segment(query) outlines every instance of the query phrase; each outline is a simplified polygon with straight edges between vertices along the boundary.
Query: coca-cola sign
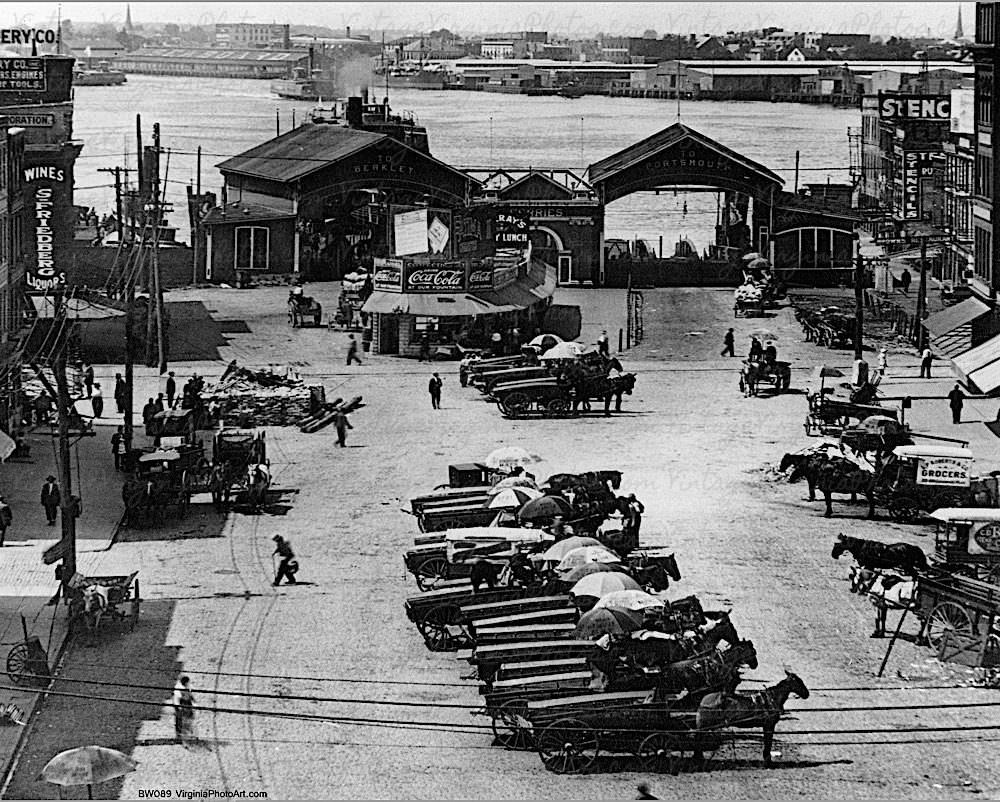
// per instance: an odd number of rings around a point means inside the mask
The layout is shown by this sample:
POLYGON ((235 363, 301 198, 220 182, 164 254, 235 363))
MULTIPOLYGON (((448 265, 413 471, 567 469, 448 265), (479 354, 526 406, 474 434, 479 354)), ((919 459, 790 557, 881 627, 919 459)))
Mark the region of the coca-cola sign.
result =
POLYGON ((488 268, 484 268, 480 266, 470 270, 468 287, 470 291, 479 290, 493 290, 493 270, 488 268))
POLYGON ((460 292, 465 290, 465 271, 462 263, 447 263, 440 265, 415 265, 410 268, 406 280, 405 292, 460 292))
POLYGON ((373 286, 375 290, 401 292, 403 284, 402 278, 403 274, 403 260, 389 259, 374 259, 374 265, 373 286))

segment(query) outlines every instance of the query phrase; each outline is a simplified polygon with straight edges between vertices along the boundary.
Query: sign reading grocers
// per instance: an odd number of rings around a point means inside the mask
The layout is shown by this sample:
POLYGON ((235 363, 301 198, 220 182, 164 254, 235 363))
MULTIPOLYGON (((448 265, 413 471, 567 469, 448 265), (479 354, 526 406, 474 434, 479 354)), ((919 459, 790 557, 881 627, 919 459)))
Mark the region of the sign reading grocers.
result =
POLYGON ((918 485, 970 487, 971 459, 951 457, 922 457, 918 460, 916 481, 918 485))

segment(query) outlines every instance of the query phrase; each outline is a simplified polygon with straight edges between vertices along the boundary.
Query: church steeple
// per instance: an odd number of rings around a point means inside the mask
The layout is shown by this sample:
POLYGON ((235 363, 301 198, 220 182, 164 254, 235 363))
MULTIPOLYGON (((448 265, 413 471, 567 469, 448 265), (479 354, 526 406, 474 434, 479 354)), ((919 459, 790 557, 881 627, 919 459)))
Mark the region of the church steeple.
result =
POLYGON ((962 19, 961 7, 959 4, 958 11, 957 24, 956 28, 955 37, 956 40, 960 40, 964 38, 964 35, 962 19))
POLYGON ((128 33, 133 33, 133 24, 131 19, 130 6, 128 3, 126 6, 126 14, 124 26, 124 30, 128 33))

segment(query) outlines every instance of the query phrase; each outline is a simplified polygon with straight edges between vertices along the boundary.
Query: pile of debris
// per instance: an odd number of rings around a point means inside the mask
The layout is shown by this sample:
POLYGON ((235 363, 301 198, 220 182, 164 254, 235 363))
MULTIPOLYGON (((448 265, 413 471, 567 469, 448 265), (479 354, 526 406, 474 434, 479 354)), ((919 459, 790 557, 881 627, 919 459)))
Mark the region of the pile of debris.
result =
POLYGON ((285 426, 296 425, 304 418, 315 412, 318 404, 322 403, 323 387, 308 387, 294 371, 287 369, 284 375, 268 370, 256 370, 238 367, 234 359, 229 365, 217 383, 209 388, 204 395, 205 402, 215 401, 218 405, 220 414, 225 418, 236 421, 244 418, 254 426, 285 426))

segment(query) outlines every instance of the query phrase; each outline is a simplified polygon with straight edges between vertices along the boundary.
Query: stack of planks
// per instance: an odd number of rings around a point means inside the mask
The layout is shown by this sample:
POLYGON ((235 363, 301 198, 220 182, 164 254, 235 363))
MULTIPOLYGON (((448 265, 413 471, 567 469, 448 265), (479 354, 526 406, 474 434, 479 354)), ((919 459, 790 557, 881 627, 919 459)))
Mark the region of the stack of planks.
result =
POLYGON ((304 433, 314 433, 331 424, 338 412, 348 414, 363 406, 361 395, 346 401, 340 398, 328 403, 324 403, 319 411, 303 418, 298 423, 300 431, 304 433))

